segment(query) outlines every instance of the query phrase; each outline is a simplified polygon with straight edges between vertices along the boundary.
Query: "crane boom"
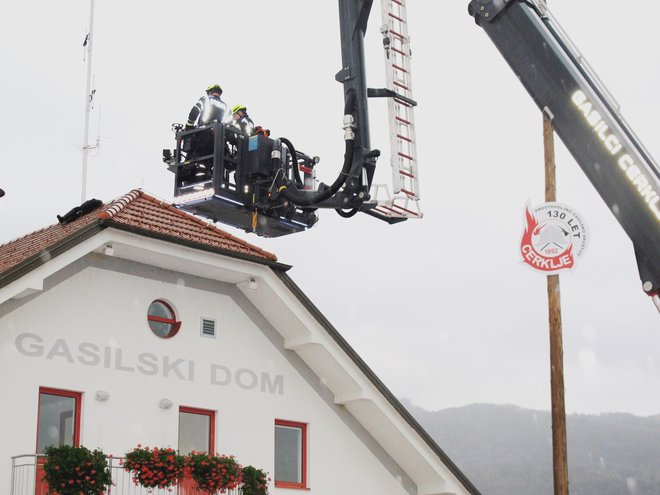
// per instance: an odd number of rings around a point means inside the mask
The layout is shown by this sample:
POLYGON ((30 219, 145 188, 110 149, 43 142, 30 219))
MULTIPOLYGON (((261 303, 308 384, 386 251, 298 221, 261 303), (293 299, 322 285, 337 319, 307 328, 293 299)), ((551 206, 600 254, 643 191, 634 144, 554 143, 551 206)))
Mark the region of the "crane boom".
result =
POLYGON ((551 120, 553 128, 601 196, 633 243, 643 289, 658 305, 660 293, 660 176, 658 166, 620 114, 616 105, 606 89, 573 46, 542 0, 472 0, 469 5, 469 12, 499 50, 537 105, 551 120))

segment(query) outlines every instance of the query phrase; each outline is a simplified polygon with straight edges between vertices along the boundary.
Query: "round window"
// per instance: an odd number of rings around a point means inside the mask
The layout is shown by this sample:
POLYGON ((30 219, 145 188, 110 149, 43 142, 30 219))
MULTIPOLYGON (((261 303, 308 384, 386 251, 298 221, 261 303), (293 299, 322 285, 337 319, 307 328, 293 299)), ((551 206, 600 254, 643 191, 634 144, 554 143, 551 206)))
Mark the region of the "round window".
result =
POLYGON ((153 333, 162 338, 172 338, 178 331, 182 322, 177 321, 175 313, 171 305, 163 300, 155 300, 150 305, 148 309, 148 323, 153 333))

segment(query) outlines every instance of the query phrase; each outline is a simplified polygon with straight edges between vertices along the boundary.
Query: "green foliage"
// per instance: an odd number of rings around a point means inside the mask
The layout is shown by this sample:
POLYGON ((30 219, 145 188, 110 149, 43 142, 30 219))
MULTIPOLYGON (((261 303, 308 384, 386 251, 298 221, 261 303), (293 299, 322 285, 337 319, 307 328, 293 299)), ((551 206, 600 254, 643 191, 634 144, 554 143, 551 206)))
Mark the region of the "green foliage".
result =
POLYGON ((125 454, 125 458, 123 464, 124 469, 132 473, 132 478, 135 485, 140 485, 147 488, 167 488, 177 484, 182 476, 184 471, 184 464, 185 458, 172 449, 168 448, 161 449, 157 447, 150 448, 139 445, 131 451, 125 454))
POLYGON ((218 455, 192 452, 187 458, 188 469, 192 478, 196 483, 200 490, 207 490, 212 494, 237 488, 242 480, 242 469, 233 456, 218 455))
POLYGON ((270 480, 268 473, 263 470, 250 466, 244 466, 242 469, 242 478, 241 495, 268 495, 268 483, 270 480))
POLYGON ((83 446, 75 447, 66 445, 59 447, 48 447, 45 452, 47 458, 43 467, 44 471, 44 479, 48 485, 49 494, 70 495, 101 495, 112 482, 110 471, 106 457, 101 450, 91 451, 83 446))

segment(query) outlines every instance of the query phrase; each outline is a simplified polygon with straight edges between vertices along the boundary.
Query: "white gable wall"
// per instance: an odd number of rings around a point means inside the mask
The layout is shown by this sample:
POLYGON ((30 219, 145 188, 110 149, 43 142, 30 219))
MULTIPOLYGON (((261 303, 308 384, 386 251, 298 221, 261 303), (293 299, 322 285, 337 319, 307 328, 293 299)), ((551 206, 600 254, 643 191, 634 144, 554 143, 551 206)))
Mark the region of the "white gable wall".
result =
POLYGON ((317 494, 405 494, 412 481, 341 406, 334 405, 326 388, 294 352, 286 349, 282 338, 233 285, 94 254, 80 260, 47 280, 42 293, 0 305, 0 391, 12 406, 4 407, 0 460, 0 491, 9 486, 10 456, 35 452, 38 388, 44 386, 84 392, 81 443, 91 448, 102 447, 106 453, 120 455, 138 444, 177 447, 178 405, 216 410, 216 449, 222 453, 235 454, 240 462, 273 471, 274 418, 308 423, 309 470, 308 485, 317 494), (151 333, 145 315, 151 301, 161 298, 172 302, 183 324, 177 337, 162 340, 151 333), (218 338, 212 339, 200 337, 200 316, 217 320, 218 338), (111 397, 104 403, 94 399, 95 391, 106 390, 111 397), (157 407, 160 399, 170 399, 175 405, 167 411, 157 407))

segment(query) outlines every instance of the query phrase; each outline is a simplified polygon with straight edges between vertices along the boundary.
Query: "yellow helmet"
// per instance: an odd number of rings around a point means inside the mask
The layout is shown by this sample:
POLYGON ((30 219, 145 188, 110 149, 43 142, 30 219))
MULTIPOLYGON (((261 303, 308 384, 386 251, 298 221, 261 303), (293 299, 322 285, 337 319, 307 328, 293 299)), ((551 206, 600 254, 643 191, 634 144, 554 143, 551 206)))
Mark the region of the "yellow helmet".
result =
POLYGON ((223 91, 220 85, 218 84, 214 84, 209 86, 208 86, 206 90, 206 93, 209 94, 212 92, 219 92, 221 95, 223 91))
POLYGON ((242 110, 242 111, 247 112, 246 106, 239 104, 232 107, 231 110, 232 113, 235 113, 242 110))

